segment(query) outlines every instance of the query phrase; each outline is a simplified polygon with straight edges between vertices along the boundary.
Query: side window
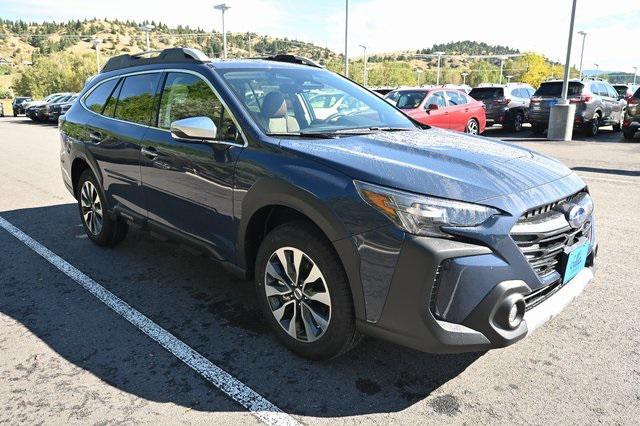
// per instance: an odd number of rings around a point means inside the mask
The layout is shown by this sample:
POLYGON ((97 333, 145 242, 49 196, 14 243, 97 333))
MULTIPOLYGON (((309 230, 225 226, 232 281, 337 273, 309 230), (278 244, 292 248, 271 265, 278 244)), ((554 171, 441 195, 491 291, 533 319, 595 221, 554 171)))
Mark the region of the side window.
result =
POLYGON ((117 79, 113 79, 100 84, 85 98, 84 102, 87 108, 96 113, 101 114, 109 97, 118 81, 117 79))
MULTIPOLYGON (((103 114, 108 117, 113 117, 115 112, 116 105, 123 79, 120 79, 108 100, 104 109, 103 114)), ((116 81, 118 80, 113 80, 116 81)))
POLYGON ((609 97, 616 99, 618 98, 618 94, 616 90, 611 86, 609 85, 604 86, 606 87, 608 94, 609 97))
POLYGON ((601 96, 608 96, 608 94, 605 85, 601 83, 597 83, 596 85, 596 89, 595 93, 596 93, 601 96))
POLYGON ((446 94, 448 100, 450 105, 453 106, 457 106, 462 105, 467 103, 466 98, 461 94, 457 92, 453 91, 447 91, 446 94))
POLYGON ((150 125, 155 114, 157 103, 156 88, 160 77, 160 73, 152 73, 148 74, 143 74, 127 76, 122 84, 116 105, 114 117, 118 119, 144 125, 150 125))
POLYGON ((214 122, 218 129, 218 140, 233 141, 238 137, 237 130, 229 112, 225 110, 223 104, 205 81, 201 78, 191 74, 176 72, 170 72, 167 76, 161 96, 158 123, 158 128, 170 129, 171 123, 181 119, 200 116, 209 117, 214 122))
POLYGON ((439 105, 437 107, 442 108, 446 107, 446 103, 445 99, 444 94, 443 92, 435 92, 429 97, 426 103, 427 107, 431 104, 439 105))

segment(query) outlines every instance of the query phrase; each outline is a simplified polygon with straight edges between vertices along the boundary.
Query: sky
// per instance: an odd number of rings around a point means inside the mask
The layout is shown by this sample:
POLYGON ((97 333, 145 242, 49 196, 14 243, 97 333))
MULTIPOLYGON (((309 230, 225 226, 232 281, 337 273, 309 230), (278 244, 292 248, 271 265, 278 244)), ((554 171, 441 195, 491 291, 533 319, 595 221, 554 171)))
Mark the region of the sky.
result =
MULTIPOLYGON (((505 45, 525 51, 535 51, 564 64, 568 37, 572 0, 540 0, 525 2, 510 0, 460 0, 456 1, 412 0, 349 0, 349 56, 362 56, 361 44, 367 45, 369 51, 374 53, 425 48, 437 43, 467 39, 505 45)), ((32 21, 101 18, 162 21, 172 27, 179 24, 221 31, 221 13, 213 9, 213 5, 224 0, 111 0, 103 2, 91 2, 83 0, 0 0, 0 18, 32 21)), ((225 0, 231 8, 226 15, 226 30, 233 32, 251 31, 261 34, 304 40, 340 52, 344 52, 345 0, 225 0)), ((575 29, 588 32, 584 57, 584 69, 594 69, 597 62, 602 70, 633 72, 632 66, 640 66, 640 55, 631 43, 640 40, 640 0, 578 0, 575 29)), ((575 36, 571 64, 578 64, 582 38, 575 36)))

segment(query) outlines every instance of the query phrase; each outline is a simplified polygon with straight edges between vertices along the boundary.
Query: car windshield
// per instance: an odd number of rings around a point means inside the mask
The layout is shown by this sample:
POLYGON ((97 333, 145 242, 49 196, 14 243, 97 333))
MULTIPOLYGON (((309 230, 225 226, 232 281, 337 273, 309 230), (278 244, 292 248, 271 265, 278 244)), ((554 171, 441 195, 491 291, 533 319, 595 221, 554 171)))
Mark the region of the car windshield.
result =
POLYGON ((484 100, 502 97, 504 92, 502 88, 473 88, 468 95, 477 100, 484 100))
MULTIPOLYGON (((555 97, 560 97, 562 94, 562 82, 549 82, 547 83, 542 83, 538 90, 534 94, 534 96, 555 97)), ((580 95, 584 86, 579 82, 569 82, 568 92, 568 96, 573 96, 580 95)))
POLYGON ((398 91, 396 102, 396 107, 400 109, 414 109, 418 107, 422 102, 427 95, 427 91, 398 91))
POLYGON ((255 121, 268 134, 290 134, 294 135, 336 133, 352 130, 368 131, 372 129, 413 129, 417 127, 409 119, 378 96, 339 76, 325 70, 309 67, 296 68, 240 69, 217 70, 255 121))

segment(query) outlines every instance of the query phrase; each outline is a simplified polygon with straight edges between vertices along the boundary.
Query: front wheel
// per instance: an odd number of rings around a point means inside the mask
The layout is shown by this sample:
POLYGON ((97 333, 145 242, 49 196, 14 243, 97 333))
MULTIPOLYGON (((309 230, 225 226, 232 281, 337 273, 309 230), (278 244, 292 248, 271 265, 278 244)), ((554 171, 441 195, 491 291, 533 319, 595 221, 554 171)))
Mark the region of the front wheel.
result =
POLYGON ((596 136, 599 132, 600 122, 600 117, 597 113, 591 121, 586 124, 585 131, 586 135, 592 137, 596 136))
POLYGON ((320 360, 334 358, 353 348, 360 340, 355 324, 355 318, 352 299, 347 279, 339 258, 330 244, 320 232, 305 222, 290 222, 277 227, 266 236, 258 251, 255 268, 255 277, 258 303, 271 329, 282 344, 292 351, 307 358, 320 360))
POLYGON ((478 135, 479 133, 479 124, 477 120, 472 118, 467 123, 465 127, 465 133, 467 133, 473 135, 478 135))
POLYGON ((91 241, 98 245, 105 246, 111 246, 116 244, 122 240, 126 235, 128 228, 127 224, 119 218, 111 217, 107 211, 103 193, 96 179, 91 170, 87 169, 81 175, 77 187, 77 194, 78 206, 83 226, 86 234, 91 241))
POLYGON ((507 126, 506 126, 508 130, 518 133, 522 130, 524 121, 524 116, 522 112, 516 112, 513 116, 513 117, 510 121, 507 126))

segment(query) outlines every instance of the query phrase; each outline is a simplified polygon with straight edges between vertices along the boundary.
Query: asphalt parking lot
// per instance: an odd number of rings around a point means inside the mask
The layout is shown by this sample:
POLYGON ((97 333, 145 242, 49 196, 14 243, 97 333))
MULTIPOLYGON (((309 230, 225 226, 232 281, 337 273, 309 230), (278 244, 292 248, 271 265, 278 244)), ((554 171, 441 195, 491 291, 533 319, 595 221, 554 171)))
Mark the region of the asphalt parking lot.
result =
MULTIPOLYGON (((511 347, 484 353, 443 356, 429 355, 371 339, 339 359, 324 363, 308 362, 289 353, 269 335, 258 314, 251 283, 237 281, 212 262, 173 243, 160 241, 135 230, 115 250, 96 247, 85 237, 74 200, 65 189, 60 176, 57 128, 33 123, 26 118, 0 118, 0 217, 38 242, 233 377, 288 414, 286 419, 303 423, 425 423, 636 424, 640 414, 640 258, 640 140, 623 143, 621 134, 604 128, 598 137, 566 143, 530 139, 491 128, 488 137, 503 138, 561 159, 585 179, 595 199, 600 252, 596 279, 579 299, 533 335, 511 347)), ((210 423, 217 424, 258 423, 258 418, 90 293, 10 233, 0 227, 0 402, 0 423, 210 423)))

